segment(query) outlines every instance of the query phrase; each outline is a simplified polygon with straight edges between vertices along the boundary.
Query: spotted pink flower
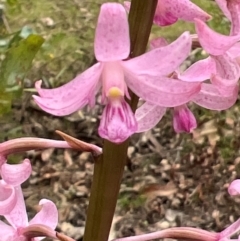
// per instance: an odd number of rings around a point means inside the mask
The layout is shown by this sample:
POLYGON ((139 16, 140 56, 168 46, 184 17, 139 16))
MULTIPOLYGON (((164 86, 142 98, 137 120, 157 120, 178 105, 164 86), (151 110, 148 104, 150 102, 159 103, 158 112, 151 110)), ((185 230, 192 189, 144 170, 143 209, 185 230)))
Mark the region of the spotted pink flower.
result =
POLYGON ((106 105, 102 115, 99 130, 100 136, 113 142, 118 143, 125 140, 137 130, 137 122, 125 98, 129 98, 128 88, 144 100, 154 104, 169 107, 184 104, 200 91, 200 83, 190 83, 180 82, 171 79, 166 76, 173 72, 187 57, 191 49, 191 38, 188 32, 183 33, 177 40, 166 46, 159 48, 153 50, 136 58, 125 60, 129 57, 130 49, 129 29, 126 11, 122 5, 117 3, 104 3, 101 8, 96 30, 94 46, 95 54, 96 58, 99 62, 84 72, 68 83, 55 89, 50 90, 41 88, 41 81, 36 82, 36 86, 39 96, 34 96, 36 103, 44 110, 49 113, 59 116, 68 115, 82 108, 86 105, 94 106, 96 93, 102 88, 102 103, 106 105))

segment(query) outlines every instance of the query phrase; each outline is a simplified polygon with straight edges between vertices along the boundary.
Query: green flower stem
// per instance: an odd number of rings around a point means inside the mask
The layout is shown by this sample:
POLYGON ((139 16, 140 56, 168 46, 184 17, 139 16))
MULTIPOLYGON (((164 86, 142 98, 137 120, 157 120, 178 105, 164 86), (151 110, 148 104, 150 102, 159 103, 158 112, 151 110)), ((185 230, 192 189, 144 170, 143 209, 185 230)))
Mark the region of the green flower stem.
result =
MULTIPOLYGON (((87 219, 84 237, 84 241, 107 241, 109 234, 116 205, 123 173, 127 156, 127 149, 129 144, 128 140, 119 145, 104 140, 103 153, 95 163, 94 168, 94 173, 90 199, 87 215, 87 219)), ((154 14, 157 2, 157 0, 132 0, 132 6, 129 15, 131 42, 131 52, 130 57, 134 57, 144 53, 145 51, 151 29, 154 14)), ((132 98, 130 104, 134 112, 137 106, 138 97, 131 93, 132 98)))

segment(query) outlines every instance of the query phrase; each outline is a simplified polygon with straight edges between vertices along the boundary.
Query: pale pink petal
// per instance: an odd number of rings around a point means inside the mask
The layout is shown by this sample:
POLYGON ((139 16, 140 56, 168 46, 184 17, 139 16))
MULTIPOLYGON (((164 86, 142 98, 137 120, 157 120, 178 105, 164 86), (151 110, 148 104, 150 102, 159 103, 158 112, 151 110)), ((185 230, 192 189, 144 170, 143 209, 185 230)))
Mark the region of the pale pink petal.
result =
POLYGON ((227 5, 227 0, 215 0, 215 1, 218 5, 219 7, 227 18, 231 21, 231 13, 230 13, 228 8, 227 5))
POLYGON ((2 165, 1 172, 2 179, 8 184, 10 185, 17 186, 21 185, 24 182, 30 177, 32 170, 31 164, 29 159, 25 159, 21 164, 8 164, 6 163, 2 165))
POLYGON ((178 75, 178 78, 181 80, 189 82, 201 82, 208 79, 212 76, 212 74, 216 73, 215 61, 210 57, 207 58, 202 60, 197 61, 186 70, 182 73, 178 75))
POLYGON ((168 45, 168 43, 166 39, 162 37, 160 37, 158 38, 152 39, 150 42, 150 48, 151 50, 156 48, 163 47, 168 45))
POLYGON ((201 83, 195 82, 187 82, 165 77, 160 77, 148 76, 146 75, 137 77, 129 73, 126 76, 126 81, 129 88, 141 98, 146 101, 150 102, 150 103, 165 107, 171 107, 178 106, 187 102, 200 91, 201 87, 201 83))
POLYGON ((157 25, 164 26, 169 25, 174 23, 179 19, 186 21, 188 21, 193 22, 195 18, 202 19, 200 20, 206 21, 212 18, 211 17, 211 16, 189 0, 175 0, 173 5, 172 0, 158 0, 158 4, 156 10, 154 18, 154 23, 159 24, 157 25))
POLYGON ((10 213, 13 209, 16 204, 17 201, 16 192, 15 188, 12 186, 7 184, 2 180, 0 180, 0 215, 4 215, 10 213))
POLYGON ((162 118, 166 112, 166 109, 168 108, 159 106, 146 102, 138 108, 135 113, 135 117, 137 121, 138 125, 138 128, 136 132, 138 133, 147 131, 151 129, 158 124, 158 123, 162 118))
POLYGON ((0 234, 1 238, 0 240, 3 241, 14 241, 14 239, 11 239, 14 237, 15 229, 12 227, 8 225, 1 221, 0 222, 0 234))
POLYGON ((154 49, 138 57, 131 59, 127 61, 123 61, 122 64, 127 71, 131 71, 138 75, 148 74, 153 75, 159 75, 163 76, 172 73, 188 56, 190 52, 191 48, 191 38, 189 32, 185 32, 176 40, 167 46, 154 49))
POLYGON ((123 98, 122 101, 118 100, 112 101, 107 104, 103 111, 100 124, 98 129, 99 135, 103 138, 115 143, 120 143, 124 141, 137 131, 137 123, 133 113, 130 107, 125 101, 123 98))
POLYGON ((221 232, 220 235, 219 239, 217 240, 224 240, 226 239, 224 238, 229 238, 225 240, 233 240, 232 239, 232 238, 230 239, 230 237, 234 234, 239 231, 240 227, 240 219, 239 219, 236 221, 228 227, 221 232))
POLYGON ((67 115, 72 113, 80 109, 88 104, 92 105, 93 104, 97 88, 100 80, 100 76, 102 71, 102 65, 96 64, 84 72, 68 83, 60 87, 53 89, 41 89, 41 81, 36 82, 35 86, 40 96, 33 96, 36 102, 39 106, 41 108, 45 111, 54 115, 61 116, 67 115))
POLYGON ((212 75, 211 80, 212 84, 216 86, 221 94, 224 96, 231 96, 235 88, 238 83, 238 80, 240 76, 240 69, 238 64, 236 60, 232 59, 226 52, 226 54, 219 56, 213 56, 211 57, 215 60, 216 66, 216 74, 212 75))
POLYGON ((197 122, 195 117, 188 107, 186 106, 188 105, 182 105, 174 108, 173 119, 173 126, 176 133, 186 132, 189 133, 197 127, 197 122))
POLYGON ((238 86, 236 86, 232 95, 232 96, 225 97, 223 96, 222 95, 214 85, 210 84, 203 83, 201 89, 201 90, 197 95, 192 98, 192 101, 201 106, 208 109, 215 110, 225 110, 229 108, 234 105, 237 99, 238 95, 238 86))
POLYGON ((15 187, 16 203, 14 207, 11 211, 11 212, 4 215, 4 216, 9 223, 10 223, 12 227, 16 228, 20 227, 24 227, 28 225, 28 218, 27 216, 25 203, 22 191, 21 186, 17 186, 19 187, 15 187))
POLYGON ((53 229, 53 231, 56 227, 58 222, 58 211, 56 205, 51 201, 46 199, 42 199, 41 201, 40 199, 39 205, 43 206, 41 208, 41 209, 34 217, 29 223, 29 225, 38 224, 43 224, 53 229))
POLYGON ((240 179, 237 179, 233 181, 228 188, 228 191, 231 196, 240 195, 240 179))
POLYGON ((238 41, 240 40, 240 35, 232 36, 228 36, 220 34, 209 28, 206 24, 206 23, 198 19, 195 19, 195 26, 199 41, 201 45, 205 51, 212 55, 221 55, 223 54, 229 49, 238 41))
POLYGON ((230 35, 239 35, 240 33, 240 1, 232 0, 230 0, 227 5, 229 10, 231 14, 231 23, 232 21, 230 35))
POLYGON ((232 58, 236 58, 240 57, 240 42, 238 42, 232 46, 228 51, 228 53, 232 58))
POLYGON ((101 62, 122 60, 127 58, 130 52, 130 42, 128 22, 126 11, 122 5, 118 3, 106 3, 101 6, 100 12, 96 29, 94 45, 95 55, 97 60, 101 62))

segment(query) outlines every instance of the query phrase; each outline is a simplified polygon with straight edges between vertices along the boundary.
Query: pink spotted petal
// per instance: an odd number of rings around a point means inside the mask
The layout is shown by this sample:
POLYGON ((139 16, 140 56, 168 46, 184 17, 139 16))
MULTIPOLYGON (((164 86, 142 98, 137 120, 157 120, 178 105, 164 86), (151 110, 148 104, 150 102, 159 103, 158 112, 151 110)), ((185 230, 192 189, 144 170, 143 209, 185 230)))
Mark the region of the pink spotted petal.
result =
POLYGON ((137 123, 133 113, 130 107, 125 101, 124 98, 122 101, 118 100, 112 101, 107 104, 103 111, 101 121, 98 129, 99 135, 103 138, 115 143, 120 143, 124 141, 137 131, 137 123))
POLYGON ((25 203, 22 191, 21 186, 17 186, 19 187, 15 187, 16 203, 14 207, 11 211, 11 212, 4 215, 4 216, 9 223, 10 223, 12 227, 16 228, 20 227, 24 227, 28 225, 28 218, 27 216, 25 203))
POLYGON ((129 71, 133 72, 138 75, 159 75, 163 76, 172 73, 188 56, 190 52, 191 48, 191 38, 189 32, 184 32, 179 38, 170 44, 166 46, 154 49, 138 57, 122 62, 122 65, 129 71))
POLYGON ((25 159, 21 164, 8 164, 6 163, 2 165, 1 172, 2 179, 8 184, 14 186, 18 186, 22 184, 24 182, 30 177, 32 170, 31 164, 29 159, 25 159))
POLYGON ((7 184, 2 180, 0 180, 0 215, 4 215, 10 213, 13 209, 16 204, 17 201, 16 192, 15 188, 12 186, 7 184))
POLYGON ((178 78, 181 80, 189 82, 200 82, 204 81, 208 79, 212 76, 212 74, 216 73, 215 61, 210 57, 207 58, 202 60, 197 61, 186 70, 182 73, 178 75, 178 78))
POLYGON ((29 223, 29 225, 38 224, 43 224, 49 227, 54 230, 56 228, 58 221, 58 211, 56 205, 51 201, 46 199, 42 199, 38 204, 42 206, 41 209, 34 217, 29 223))
POLYGON ((201 89, 201 90, 197 95, 192 98, 192 101, 201 106, 208 109, 213 110, 225 110, 229 108, 234 105, 237 99, 238 95, 238 86, 236 86, 234 90, 232 95, 227 97, 222 96, 222 95, 215 86, 211 84, 203 83, 201 89))
POLYGON ((99 87, 100 76, 102 71, 102 65, 96 64, 91 67, 84 72, 68 83, 60 87, 53 89, 41 89, 41 81, 36 81, 35 88, 37 89, 39 96, 33 96, 36 102, 39 106, 41 108, 45 111, 49 113, 54 115, 61 116, 68 115, 80 109, 88 104, 93 106, 95 94, 99 87))
POLYGON ((230 35, 239 35, 240 33, 240 1, 234 0, 230 0, 227 5, 229 10, 231 14, 231 19, 232 21, 230 35))
POLYGON ((135 113, 135 117, 137 121, 138 125, 138 128, 136 132, 138 133, 147 131, 151 129, 158 124, 158 123, 162 118, 166 112, 166 109, 168 108, 159 106, 146 102, 138 108, 135 113))
POLYGON ((14 239, 11 239, 14 237, 15 229, 12 227, 8 225, 1 221, 0 222, 0 231, 1 241, 14 241, 14 239))
POLYGON ((226 54, 219 56, 211 57, 215 60, 216 66, 216 74, 211 76, 211 80, 212 84, 216 86, 221 94, 224 96, 231 96, 234 91, 237 84, 238 84, 238 80, 240 76, 240 68, 236 60, 232 59, 226 52, 226 54))
POLYGON ((240 179, 237 179, 233 181, 228 188, 228 191, 231 196, 240 195, 240 179))
POLYGON ((163 47, 168 45, 168 43, 166 39, 162 37, 160 37, 158 38, 152 39, 150 42, 150 49, 152 50, 156 48, 163 47))
POLYGON ((137 77, 128 73, 126 76, 126 80, 128 87, 142 99, 153 104, 165 107, 171 107, 178 106, 185 103, 189 101, 200 91, 201 87, 201 83, 195 82, 186 82, 175 79, 165 77, 143 76, 139 76, 137 77))
POLYGON ((209 54, 214 55, 221 55, 223 54, 233 46, 236 42, 240 40, 240 35, 232 36, 228 36, 220 34, 216 32, 211 29, 202 21, 198 19, 195 19, 195 26, 199 41, 204 50, 208 52, 209 54))
POLYGON ((174 108, 173 119, 173 126, 176 133, 186 132, 189 133, 197 127, 197 122, 195 117, 188 107, 186 106, 188 105, 182 105, 174 108))
MULTIPOLYGON (((228 51, 228 54, 233 58, 239 58, 240 56, 240 42, 238 42, 232 46, 228 51)), ((240 61, 238 62, 239 64, 240 62, 240 61)))
POLYGON ((227 18, 231 21, 231 13, 230 13, 228 8, 227 5, 227 0, 215 0, 215 1, 218 5, 219 7, 227 18))
POLYGON ((115 61, 125 59, 127 58, 130 52, 130 42, 128 22, 126 11, 122 5, 118 3, 104 3, 101 7, 97 25, 95 36, 94 46, 96 59, 101 62, 115 61))
POLYGON ((172 0, 158 0, 158 4, 156 10, 154 18, 154 22, 158 25, 163 26, 169 25, 174 23, 179 19, 186 21, 188 21, 193 22, 195 17, 196 18, 203 20, 201 21, 206 21, 212 18, 211 17, 208 13, 205 12, 199 7, 190 1, 188 0, 175 0, 173 5, 172 0))

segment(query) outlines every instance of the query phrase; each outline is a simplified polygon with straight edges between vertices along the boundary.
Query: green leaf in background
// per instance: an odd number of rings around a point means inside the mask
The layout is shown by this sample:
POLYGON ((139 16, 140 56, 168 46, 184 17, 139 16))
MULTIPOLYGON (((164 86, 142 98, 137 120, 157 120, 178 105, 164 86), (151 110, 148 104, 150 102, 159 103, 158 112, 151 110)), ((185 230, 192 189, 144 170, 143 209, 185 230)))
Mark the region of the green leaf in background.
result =
POLYGON ((11 106, 12 99, 19 97, 22 91, 22 83, 27 73, 31 67, 33 59, 43 43, 44 39, 39 35, 34 34, 30 34, 26 39, 23 39, 17 43, 17 45, 12 46, 6 53, 5 59, 3 60, 0 71, 0 115, 10 110, 11 106))

